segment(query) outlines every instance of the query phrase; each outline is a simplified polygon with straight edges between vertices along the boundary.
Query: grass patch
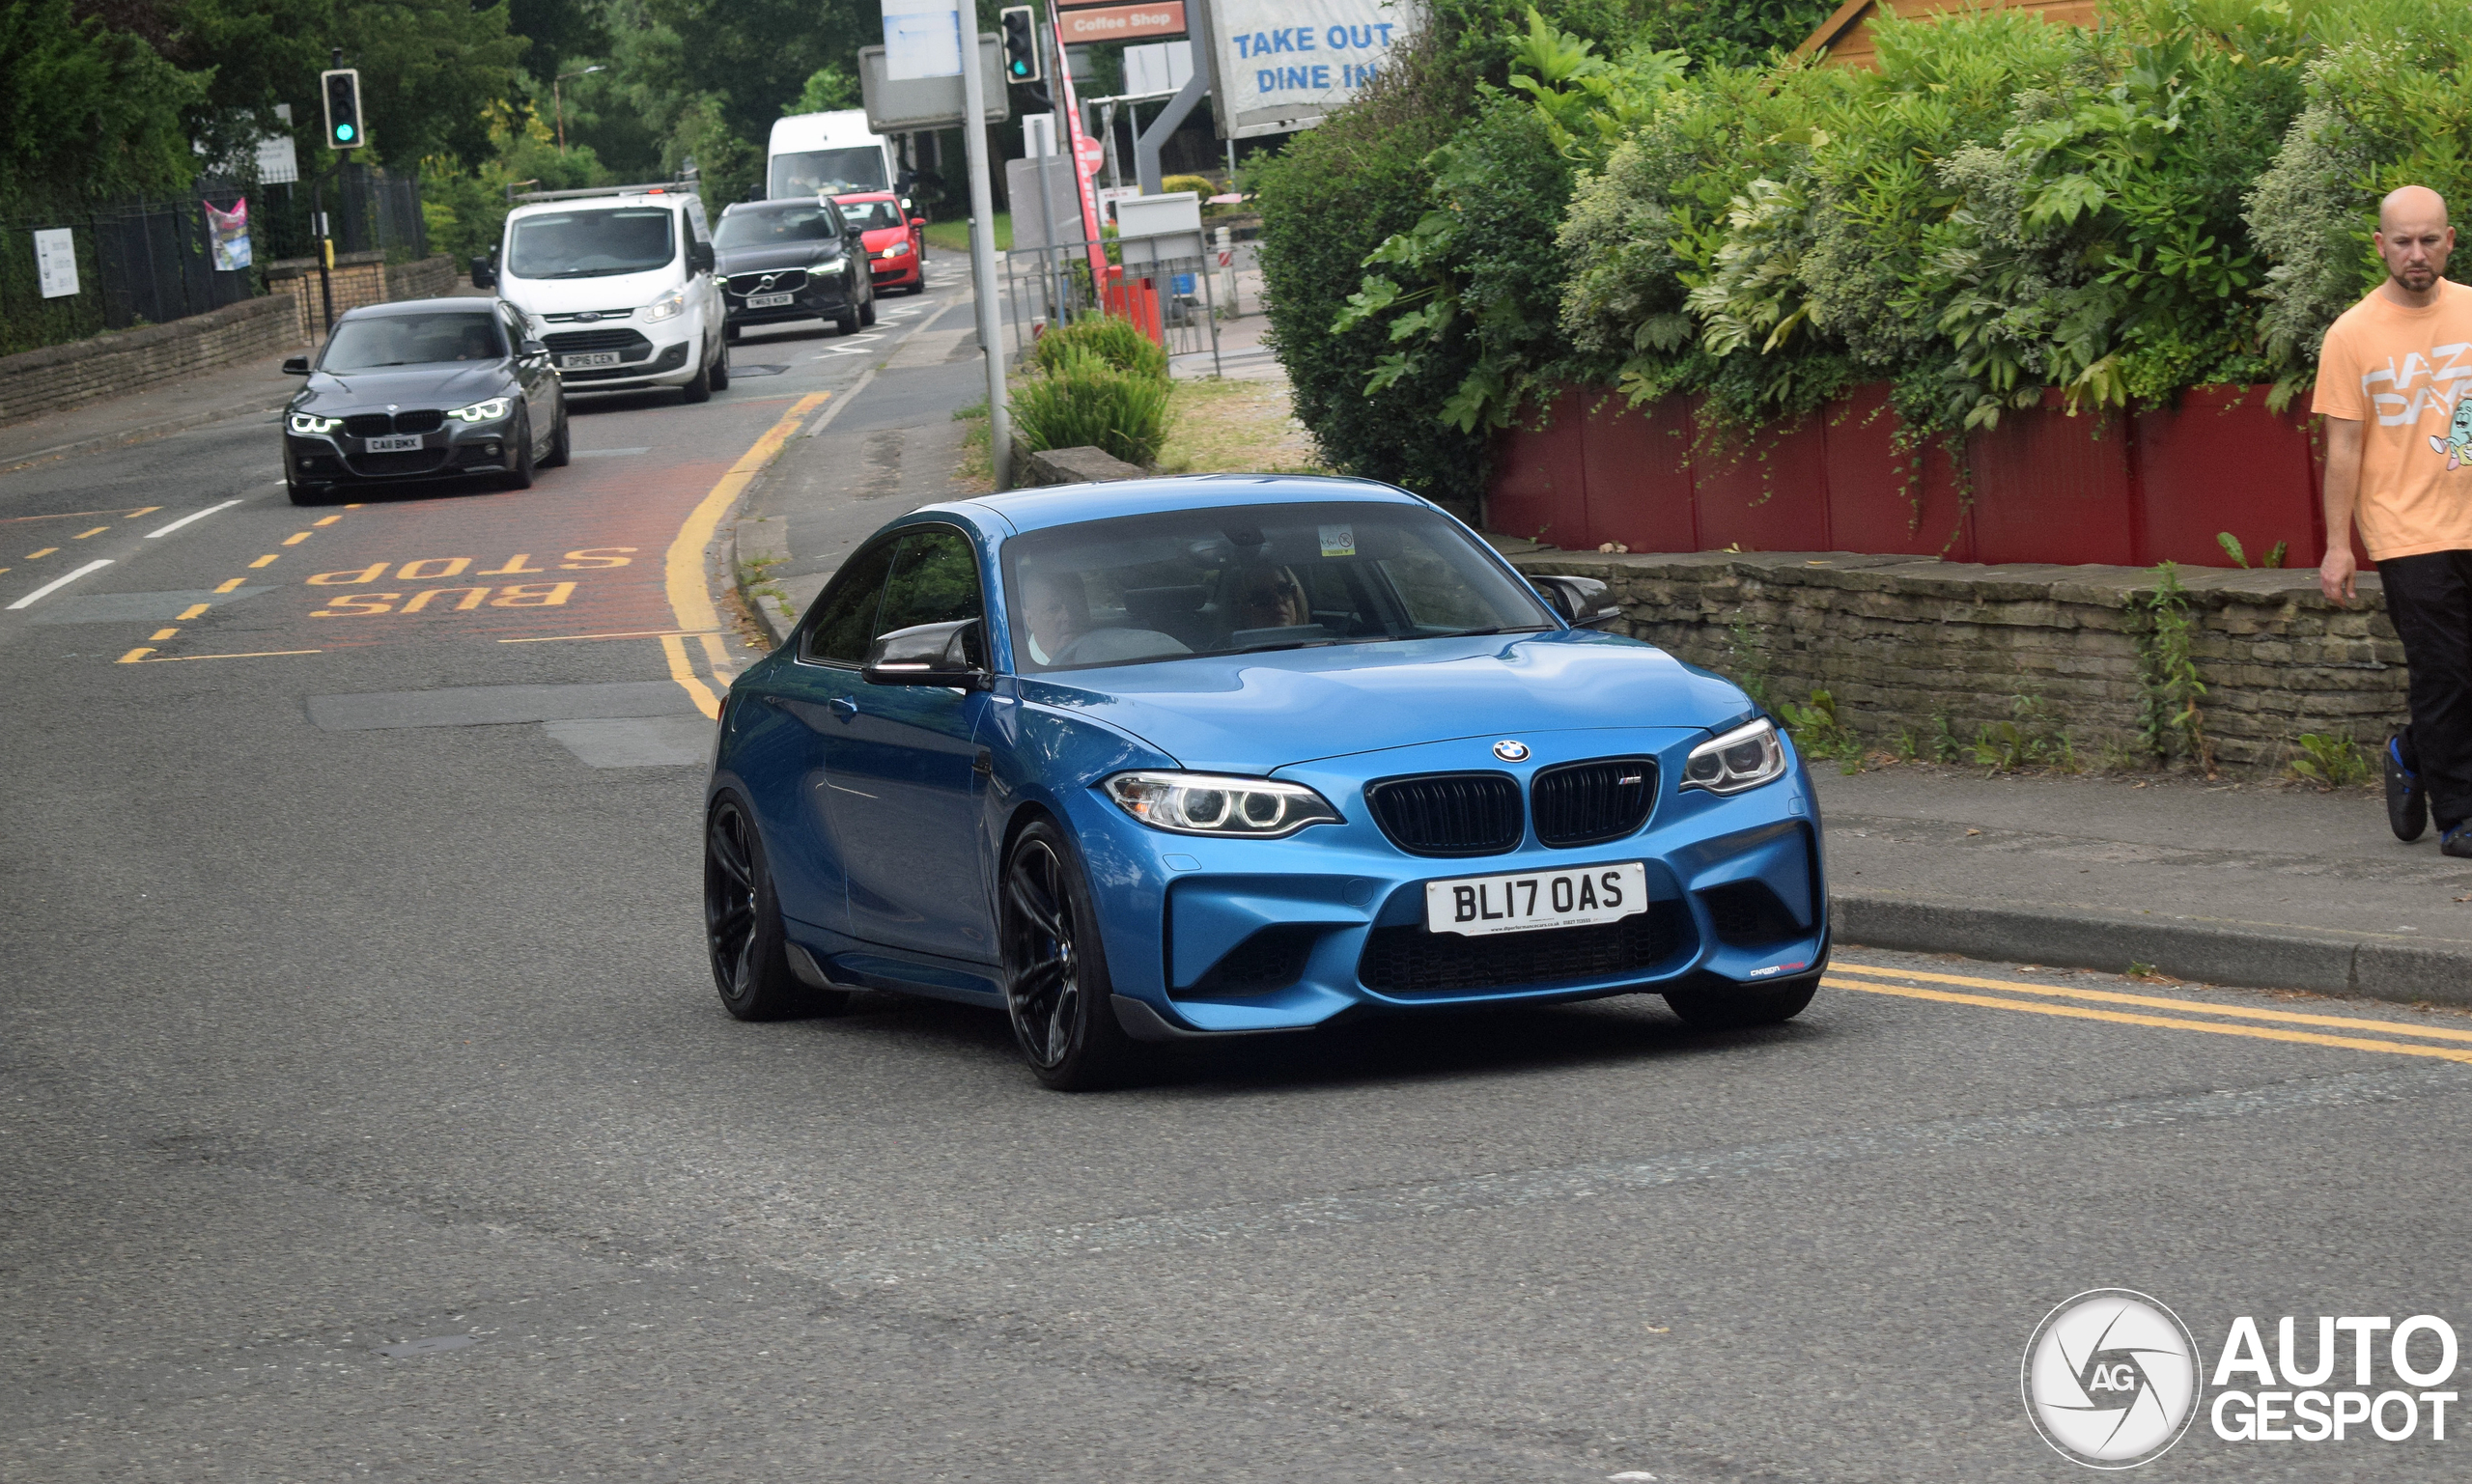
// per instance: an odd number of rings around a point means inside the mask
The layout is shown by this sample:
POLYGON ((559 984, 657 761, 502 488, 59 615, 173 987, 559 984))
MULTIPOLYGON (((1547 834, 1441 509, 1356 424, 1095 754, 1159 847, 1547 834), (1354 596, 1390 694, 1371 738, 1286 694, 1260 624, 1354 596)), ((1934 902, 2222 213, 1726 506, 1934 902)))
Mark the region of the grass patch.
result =
MULTIPOLYGON (((927 242, 936 249, 966 257, 969 251, 968 217, 957 217, 943 221, 932 222, 923 230, 927 242)), ((992 218, 996 251, 1001 252, 1009 250, 1011 242, 1009 212, 995 212, 992 218)))
POLYGON ((983 400, 957 409, 952 414, 952 419, 969 423, 964 434, 964 452, 956 480, 970 492, 993 492, 994 475, 991 452, 991 426, 988 416, 988 403, 983 400))
POLYGON ((1171 382, 1168 414, 1168 432, 1158 458, 1158 470, 1172 474, 1225 472, 1327 473, 1309 435, 1293 418, 1289 391, 1284 382, 1231 379, 1190 379, 1171 382))

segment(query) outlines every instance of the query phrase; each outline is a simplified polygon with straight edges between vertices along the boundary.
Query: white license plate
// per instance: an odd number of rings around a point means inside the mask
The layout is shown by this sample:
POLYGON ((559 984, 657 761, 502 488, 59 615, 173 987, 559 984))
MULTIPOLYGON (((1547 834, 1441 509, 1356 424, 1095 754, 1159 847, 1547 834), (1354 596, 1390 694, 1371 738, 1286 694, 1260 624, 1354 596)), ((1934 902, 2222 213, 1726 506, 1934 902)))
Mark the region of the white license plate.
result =
POLYGON ((771 294, 750 294, 745 301, 747 309, 758 309, 789 306, 795 302, 795 295, 790 293, 774 293, 771 294))
POLYGON ((1643 864, 1637 861, 1552 871, 1507 874, 1430 882, 1425 886, 1428 931, 1473 937, 1610 923, 1648 910, 1643 864))
POLYGON ((620 362, 620 355, 613 351, 566 354, 559 358, 559 364, 564 369, 581 369, 617 366, 620 362))
POLYGON ((423 438, 418 435, 381 435, 370 437, 364 440, 364 451, 371 453, 405 452, 417 451, 423 447, 423 438))

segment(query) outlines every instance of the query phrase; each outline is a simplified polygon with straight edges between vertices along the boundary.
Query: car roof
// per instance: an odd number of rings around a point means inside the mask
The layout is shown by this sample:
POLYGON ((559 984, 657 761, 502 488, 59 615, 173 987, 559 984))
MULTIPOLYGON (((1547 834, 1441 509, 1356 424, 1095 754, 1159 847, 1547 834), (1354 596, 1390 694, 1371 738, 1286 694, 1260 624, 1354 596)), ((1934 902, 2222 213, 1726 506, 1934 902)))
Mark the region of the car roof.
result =
POLYGON ((1250 504, 1347 502, 1401 506, 1428 506, 1426 501, 1404 490, 1375 481, 1337 476, 1221 474, 1172 477, 1026 489, 922 509, 917 517, 991 512, 1020 533, 1116 517, 1250 504))
POLYGON ((480 315, 493 313, 498 301, 492 297, 470 296, 453 296, 390 302, 358 306, 345 312, 337 320, 392 317, 410 314, 445 312, 480 315))

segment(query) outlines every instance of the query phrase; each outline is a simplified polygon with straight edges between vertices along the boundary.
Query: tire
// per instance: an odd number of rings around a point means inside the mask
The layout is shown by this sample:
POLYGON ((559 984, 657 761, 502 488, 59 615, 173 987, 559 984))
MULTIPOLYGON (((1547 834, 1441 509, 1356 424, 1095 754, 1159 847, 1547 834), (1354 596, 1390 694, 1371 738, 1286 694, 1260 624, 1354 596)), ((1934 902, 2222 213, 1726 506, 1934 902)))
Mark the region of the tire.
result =
POLYGON ((834 322, 839 334, 845 336, 856 335, 860 327, 860 318, 858 310, 853 309, 836 317, 834 322))
POLYGON ((286 487, 289 499, 294 506, 317 506, 330 503, 334 496, 330 487, 301 485, 286 479, 286 487))
POLYGON ((809 987, 790 969, 779 904, 770 875, 759 832, 740 797, 725 793, 715 801, 708 815, 704 878, 704 905, 708 953, 716 990, 727 1012, 741 1021, 758 1022, 836 1013, 848 1007, 848 992, 809 987))
POLYGON ((556 412, 549 452, 539 461, 539 467, 553 468, 567 466, 571 461, 571 430, 568 410, 561 397, 556 412))
POLYGON ((511 490, 529 490, 534 484, 536 465, 533 450, 533 438, 527 412, 524 416, 513 440, 516 458, 515 467, 501 476, 502 486, 511 490))
POLYGON ((911 295, 920 295, 926 292, 926 287, 922 277, 921 281, 911 286, 908 291, 911 295))
POLYGON ((713 388, 709 362, 699 366, 693 378, 682 386, 683 401, 688 404, 700 404, 709 401, 713 388))
POLYGON ((1671 991, 1664 995, 1674 1014, 1694 1029, 1733 1029, 1781 1023, 1800 1014, 1812 1001, 1820 983, 1820 973, 1814 972, 1794 979, 1768 985, 1713 990, 1671 991))
POLYGON ((874 326, 877 322, 877 309, 875 297, 871 292, 869 298, 861 308, 859 322, 862 326, 874 326))
POLYGON ((1125 1034, 1113 1011, 1111 986, 1086 882, 1068 836, 1051 821, 1041 819, 1024 828, 1006 858, 999 924, 1007 1009, 1018 1046, 1042 1084, 1058 1091, 1092 1090, 1116 1085, 1139 1069, 1142 1050, 1125 1034))
POLYGON ((725 343, 708 367, 708 378, 711 390, 716 392, 726 390, 730 382, 729 355, 725 343))
POLYGON ((742 332, 742 326, 733 322, 724 326, 724 343, 735 343, 740 340, 742 332))

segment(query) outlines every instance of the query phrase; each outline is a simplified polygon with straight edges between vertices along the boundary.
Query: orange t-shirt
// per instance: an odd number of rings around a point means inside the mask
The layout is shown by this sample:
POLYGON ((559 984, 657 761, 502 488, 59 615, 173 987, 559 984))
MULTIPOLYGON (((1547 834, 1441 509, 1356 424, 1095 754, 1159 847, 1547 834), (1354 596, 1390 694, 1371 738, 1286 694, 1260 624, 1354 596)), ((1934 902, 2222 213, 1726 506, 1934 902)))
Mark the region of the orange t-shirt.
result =
POLYGON ((2437 302, 2424 309, 2406 309, 2375 290, 2338 319, 2324 337, 2313 407, 2318 413, 2363 423, 2363 454, 2357 516, 2364 546, 2374 561, 2472 546, 2472 288, 2442 278, 2437 302))

